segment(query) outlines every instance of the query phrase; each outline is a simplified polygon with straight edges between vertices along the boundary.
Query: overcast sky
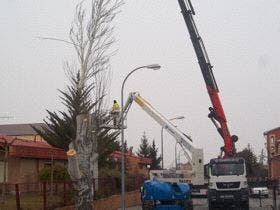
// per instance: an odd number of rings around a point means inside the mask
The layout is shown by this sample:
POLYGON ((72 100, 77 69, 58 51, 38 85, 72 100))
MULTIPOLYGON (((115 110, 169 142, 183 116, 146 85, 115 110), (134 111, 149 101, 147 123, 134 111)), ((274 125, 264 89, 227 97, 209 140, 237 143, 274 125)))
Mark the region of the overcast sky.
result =
MULTIPOLYGON (((196 12, 195 20, 209 55, 220 91, 220 95, 231 133, 240 136, 236 147, 240 150, 250 144, 257 154, 264 148, 263 132, 280 126, 280 75, 279 70, 280 40, 280 0, 264 0, 198 0, 192 2, 196 12)), ((205 161, 217 156, 223 143, 211 122, 207 117, 210 102, 191 42, 177 0, 129 0, 123 7, 115 22, 115 32, 117 53, 112 59, 112 82, 108 100, 120 99, 120 89, 124 78, 134 67, 155 63, 159 63, 163 68, 159 71, 142 70, 131 76, 125 86, 125 97, 132 91, 137 91, 168 119, 181 115, 187 118, 174 122, 179 129, 192 136, 196 145, 204 149, 205 161)), ((41 36, 67 39, 69 28, 74 16, 75 5, 79 1, 63 0, 58 1, 52 0, 2 0, 0 4, 0 64, 1 116, 12 115, 13 119, 0 119, 0 124, 41 122, 46 116, 46 109, 59 111, 62 107, 57 89, 64 89, 68 81, 63 68, 65 61, 74 61, 73 49, 65 44, 51 41, 42 41, 36 37, 41 36)), ((160 147, 160 135, 161 127, 134 103, 129 113, 125 138, 129 145, 137 149, 144 131, 150 140, 155 139, 157 146, 160 147)), ((164 162, 168 165, 174 164, 174 139, 165 131, 164 136, 164 162)))

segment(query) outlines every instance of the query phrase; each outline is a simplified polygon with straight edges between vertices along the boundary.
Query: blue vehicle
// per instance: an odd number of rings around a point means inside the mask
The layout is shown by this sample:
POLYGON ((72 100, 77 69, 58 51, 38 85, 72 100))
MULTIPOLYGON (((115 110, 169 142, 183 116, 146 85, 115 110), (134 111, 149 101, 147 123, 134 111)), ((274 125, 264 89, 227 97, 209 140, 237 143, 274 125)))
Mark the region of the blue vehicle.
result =
POLYGON ((192 189, 190 185, 186 183, 170 183, 162 181, 155 179, 151 180, 148 180, 144 182, 141 192, 142 210, 192 210, 193 206, 191 198, 191 193, 192 189))

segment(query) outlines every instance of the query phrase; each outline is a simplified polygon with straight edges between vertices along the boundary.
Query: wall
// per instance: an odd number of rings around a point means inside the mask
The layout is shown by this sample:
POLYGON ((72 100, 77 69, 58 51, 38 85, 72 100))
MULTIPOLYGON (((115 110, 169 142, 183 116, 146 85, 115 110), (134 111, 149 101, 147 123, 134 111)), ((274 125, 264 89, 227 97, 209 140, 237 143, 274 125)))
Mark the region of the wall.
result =
POLYGON ((280 128, 275 128, 275 129, 265 132, 264 134, 266 138, 267 148, 268 162, 269 178, 275 179, 279 179, 280 177, 280 128))
POLYGON ((272 159, 271 160, 271 167, 270 171, 271 175, 271 178, 276 179, 280 179, 280 158, 274 158, 272 159))
POLYGON ((11 135, 11 137, 15 137, 19 139, 34 141, 38 141, 40 142, 45 140, 40 136, 38 135, 11 135))
MULTIPOLYGON (((121 196, 119 195, 114 195, 110 197, 105 199, 102 199, 94 201, 94 209, 92 210, 116 210, 120 208, 121 206, 121 196)), ((139 191, 132 191, 134 192, 130 192, 126 193, 125 204, 126 202, 126 207, 136 206, 140 206, 141 204, 140 195, 139 191)), ((75 210, 75 207, 73 206, 66 206, 68 207, 64 207, 56 209, 57 210, 75 210)))
MULTIPOLYGON (((8 183, 31 183, 38 182, 38 177, 39 171, 43 168, 44 168, 46 163, 50 164, 52 160, 48 159, 41 159, 23 158, 9 157, 8 164, 8 183)), ((56 160, 55 159, 54 164, 58 164, 58 163, 63 165, 66 161, 60 160, 56 160)))

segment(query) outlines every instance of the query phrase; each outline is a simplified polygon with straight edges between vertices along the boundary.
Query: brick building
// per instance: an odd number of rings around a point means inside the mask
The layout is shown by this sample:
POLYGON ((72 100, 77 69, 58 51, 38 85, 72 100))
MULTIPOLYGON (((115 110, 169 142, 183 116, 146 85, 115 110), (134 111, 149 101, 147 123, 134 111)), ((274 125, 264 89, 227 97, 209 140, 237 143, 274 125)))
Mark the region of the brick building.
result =
POLYGON ((40 141, 44 141, 41 136, 36 133, 31 126, 31 125, 39 129, 43 126, 45 126, 45 124, 43 123, 34 123, 32 124, 12 124, 0 125, 0 135, 6 135, 4 136, 14 137, 25 140, 40 141))
POLYGON ((272 129, 265 132, 264 131, 264 135, 266 139, 267 150, 268 168, 268 174, 269 178, 276 179, 280 179, 280 127, 279 127, 272 129))
MULTIPOLYGON (((38 182, 38 174, 41 169, 51 163, 52 157, 55 163, 67 164, 67 158, 66 153, 64 150, 53 147, 46 143, 33 129, 30 125, 40 128, 46 125, 43 123, 37 123, 33 124, 16 124, 0 125, 0 182, 3 182, 4 158, 4 147, 5 145, 9 147, 7 166, 6 179, 7 182, 11 183, 38 182)), ((127 167, 131 174, 137 175, 142 174, 148 177, 148 170, 147 165, 151 164, 151 159, 139 157, 132 153, 132 147, 126 155, 127 161, 127 167)), ((111 156, 117 161, 121 160, 121 151, 115 151, 111 156)))
MULTIPOLYGON (((152 162, 150 158, 145 158, 137 156, 132 152, 132 148, 130 148, 128 152, 125 154, 126 162, 127 166, 126 167, 130 174, 135 175, 139 175, 141 174, 145 176, 146 177, 148 177, 148 172, 149 170, 147 166, 151 164, 151 162, 152 162)), ((121 160, 121 151, 116 151, 112 153, 111 156, 115 161, 120 162, 121 160)))
POLYGON ((66 153, 64 150, 50 146, 50 145, 44 142, 37 142, 6 136, 0 136, 0 147, 1 151, 0 156, 0 182, 4 182, 4 166, 6 162, 6 182, 11 183, 15 183, 38 182, 38 175, 40 170, 45 167, 50 165, 52 160, 55 164, 59 163, 62 164, 66 164, 67 158, 66 153), (4 158, 5 154, 5 148, 7 148, 7 158, 5 162, 4 158))

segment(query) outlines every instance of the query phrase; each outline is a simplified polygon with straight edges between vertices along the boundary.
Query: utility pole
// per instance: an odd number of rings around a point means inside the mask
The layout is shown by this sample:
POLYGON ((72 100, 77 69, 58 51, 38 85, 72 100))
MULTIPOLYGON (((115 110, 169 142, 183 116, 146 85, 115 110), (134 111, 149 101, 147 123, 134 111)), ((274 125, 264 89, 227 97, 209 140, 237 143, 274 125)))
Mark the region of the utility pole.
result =
POLYGON ((1 203, 4 203, 5 199, 6 184, 7 180, 6 181, 7 165, 8 159, 9 147, 13 144, 16 139, 15 137, 11 142, 8 143, 6 139, 4 139, 5 142, 3 146, 4 157, 3 164, 4 162, 3 177, 3 181, 1 199, 1 203))
POLYGON ((4 116, 0 116, 0 119, 12 119, 13 117, 12 116, 8 116, 2 115, 4 116))

